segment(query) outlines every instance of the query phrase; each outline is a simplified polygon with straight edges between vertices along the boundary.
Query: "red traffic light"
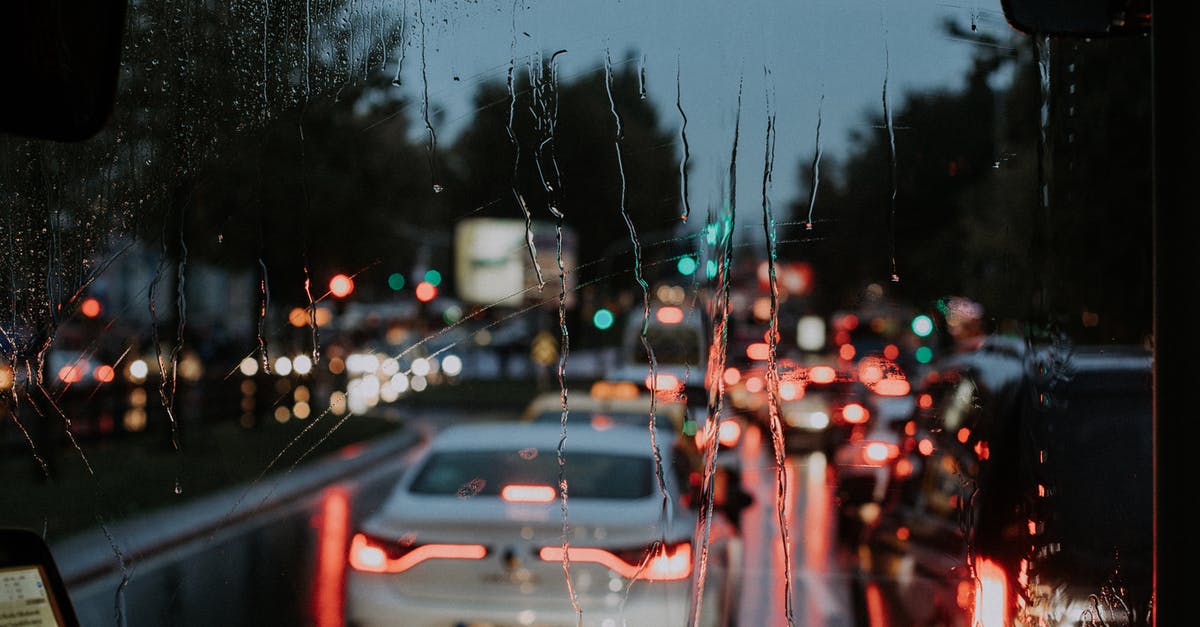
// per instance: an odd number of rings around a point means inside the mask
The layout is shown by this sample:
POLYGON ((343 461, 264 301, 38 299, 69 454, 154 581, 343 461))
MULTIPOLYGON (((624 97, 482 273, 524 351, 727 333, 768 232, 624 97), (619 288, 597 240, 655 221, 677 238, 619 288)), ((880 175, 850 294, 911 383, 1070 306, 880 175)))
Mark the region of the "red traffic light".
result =
POLYGON ((354 291, 354 283, 352 278, 344 274, 337 274, 329 281, 329 289, 332 295, 338 298, 344 298, 354 291))

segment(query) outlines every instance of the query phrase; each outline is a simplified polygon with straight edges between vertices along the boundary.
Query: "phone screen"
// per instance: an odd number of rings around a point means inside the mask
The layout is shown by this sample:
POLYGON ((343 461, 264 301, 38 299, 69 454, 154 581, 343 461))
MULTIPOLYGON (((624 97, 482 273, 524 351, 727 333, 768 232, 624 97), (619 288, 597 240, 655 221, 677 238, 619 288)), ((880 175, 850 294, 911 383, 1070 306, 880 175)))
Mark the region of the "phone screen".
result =
POLYGON ((64 624, 61 619, 61 614, 43 567, 36 564, 0 567, 0 627, 60 627, 64 624))

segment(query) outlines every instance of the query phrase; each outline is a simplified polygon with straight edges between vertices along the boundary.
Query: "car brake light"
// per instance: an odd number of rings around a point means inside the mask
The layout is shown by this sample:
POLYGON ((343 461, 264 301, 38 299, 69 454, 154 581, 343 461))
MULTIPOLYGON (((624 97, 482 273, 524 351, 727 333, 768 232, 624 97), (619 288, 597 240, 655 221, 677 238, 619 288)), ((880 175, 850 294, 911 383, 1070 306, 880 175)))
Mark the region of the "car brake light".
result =
MULTIPOLYGON (((661 580, 681 580, 690 576, 692 568, 692 554, 690 542, 685 541, 666 547, 656 544, 653 556, 646 560, 644 550, 621 551, 622 557, 609 550, 596 548, 568 547, 566 554, 570 562, 587 562, 599 564, 608 568, 625 579, 661 580)), ((550 562, 562 562, 564 553, 561 546, 549 546, 541 548, 538 555, 542 560, 550 562)))
POLYGON ((680 386, 679 380, 675 375, 668 373, 660 373, 653 376, 648 375, 645 380, 647 390, 670 391, 678 390, 680 386))
POLYGON ((433 559, 449 559, 472 560, 482 559, 488 553, 485 546, 477 544, 430 544, 405 546, 398 543, 386 542, 358 532, 352 539, 348 559, 350 566, 357 571, 379 573, 401 573, 422 562, 433 559))
POLYGON ((990 559, 982 558, 976 558, 976 577, 973 616, 972 624, 981 627, 996 627, 1007 625, 1007 575, 999 565, 990 559))
POLYGON ((900 397, 909 394, 911 387, 908 381, 903 378, 889 377, 885 377, 874 384, 871 388, 873 392, 881 396, 896 397, 900 397))
POLYGON ((669 306, 659 308, 656 312, 656 319, 663 324, 677 324, 683 321, 684 317, 683 311, 679 307, 669 306))
POLYGON ((746 350, 746 354, 749 359, 757 361, 767 361, 769 358, 770 348, 767 343, 759 342, 748 344, 746 350))
POLYGON ((896 445, 884 442, 872 441, 866 443, 862 448, 863 457, 865 462, 872 465, 881 465, 885 462, 899 455, 899 449, 896 445))
POLYGON ((501 491, 501 499, 508 502, 523 503, 547 503, 552 502, 555 498, 555 491, 553 487, 546 485, 533 485, 511 484, 503 487, 501 491))
POLYGON ((812 383, 823 384, 835 382, 836 377, 836 372, 834 368, 827 366, 815 366, 809 370, 809 379, 812 383))
POLYGON ((866 408, 859 404, 855 403, 850 403, 843 408, 842 413, 843 418, 847 423, 856 424, 861 424, 866 422, 869 417, 869 413, 866 408))

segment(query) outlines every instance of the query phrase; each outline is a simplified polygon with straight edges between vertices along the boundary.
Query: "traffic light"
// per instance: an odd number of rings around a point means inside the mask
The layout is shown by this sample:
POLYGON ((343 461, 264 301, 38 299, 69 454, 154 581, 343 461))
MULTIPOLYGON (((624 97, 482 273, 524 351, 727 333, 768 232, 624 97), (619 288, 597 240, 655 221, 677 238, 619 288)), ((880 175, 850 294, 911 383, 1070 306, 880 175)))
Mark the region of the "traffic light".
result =
POLYGON ((354 281, 350 276, 343 274, 337 274, 329 281, 329 289, 331 294, 338 298, 344 298, 353 292, 354 288, 354 281))
POLYGON ((601 308, 596 311, 592 320, 595 327, 600 330, 606 330, 612 327, 615 321, 614 314, 609 309, 601 308))

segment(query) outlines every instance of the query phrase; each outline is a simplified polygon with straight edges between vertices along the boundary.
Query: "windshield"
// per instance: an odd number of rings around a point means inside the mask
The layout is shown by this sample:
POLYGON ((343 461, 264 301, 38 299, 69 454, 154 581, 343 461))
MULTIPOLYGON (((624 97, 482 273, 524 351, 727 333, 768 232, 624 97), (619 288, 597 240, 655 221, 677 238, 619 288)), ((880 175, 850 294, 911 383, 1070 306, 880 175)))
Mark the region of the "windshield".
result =
MULTIPOLYGON (((1152 57, 1149 31, 1076 38, 1034 34, 1012 26, 1002 2, 668 2, 345 0, 213 3, 130 2, 121 16, 114 106, 95 135, 72 141, 0 134, 0 526, 33 530, 50 544, 81 623, 384 624, 552 625, 1149 624, 1153 619, 1153 399, 1146 389, 1109 398, 1090 395, 1095 355, 1130 355, 1153 386, 1154 316, 1152 57), (467 498, 409 513, 450 539, 404 562, 404 573, 368 571, 350 549, 356 533, 387 534, 386 495, 409 478, 415 494, 500 496, 506 484, 533 485, 552 499, 540 524, 562 540, 543 556, 511 512, 463 521, 467 498), (525 421, 552 425, 555 441, 455 452, 437 449, 439 435, 458 425, 493 424, 496 436, 525 421), (637 428, 644 458, 596 454, 585 447, 610 424, 637 428), (647 577, 598 553, 616 533, 646 556, 647 577), (630 531, 620 499, 651 499, 658 526, 630 531), (849 449, 880 452, 877 459, 842 464, 849 449), (638 402, 594 411, 589 396, 638 402), (473 534, 490 538, 484 553, 466 549, 473 534), (527 573, 530 560, 562 567, 527 573), (598 516, 587 499, 612 501, 598 516)), ((10 99, 43 103, 44 85, 14 86, 10 99)))

